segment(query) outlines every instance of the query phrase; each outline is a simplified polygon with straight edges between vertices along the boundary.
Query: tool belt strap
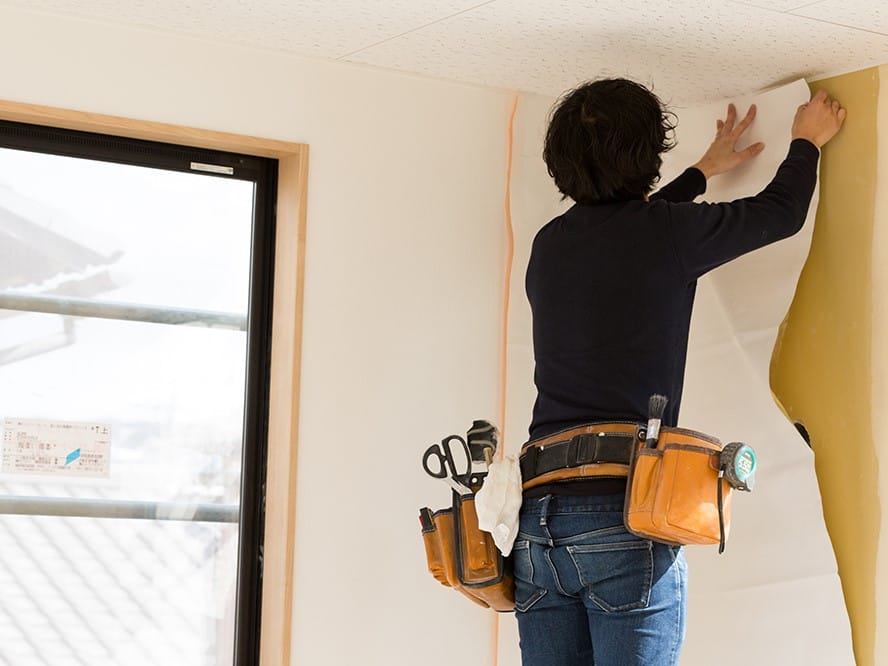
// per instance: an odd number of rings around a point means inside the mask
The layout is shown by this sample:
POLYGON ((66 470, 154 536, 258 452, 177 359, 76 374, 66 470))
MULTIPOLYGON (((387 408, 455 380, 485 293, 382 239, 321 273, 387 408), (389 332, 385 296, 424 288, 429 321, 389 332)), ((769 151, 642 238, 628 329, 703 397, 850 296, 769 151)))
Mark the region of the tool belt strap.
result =
POLYGON ((529 483, 544 475, 554 480, 566 480, 572 478, 603 475, 612 476, 627 476, 632 447, 639 425, 630 423, 603 423, 585 425, 529 442, 524 445, 520 461, 521 473, 525 489, 539 483, 529 483))

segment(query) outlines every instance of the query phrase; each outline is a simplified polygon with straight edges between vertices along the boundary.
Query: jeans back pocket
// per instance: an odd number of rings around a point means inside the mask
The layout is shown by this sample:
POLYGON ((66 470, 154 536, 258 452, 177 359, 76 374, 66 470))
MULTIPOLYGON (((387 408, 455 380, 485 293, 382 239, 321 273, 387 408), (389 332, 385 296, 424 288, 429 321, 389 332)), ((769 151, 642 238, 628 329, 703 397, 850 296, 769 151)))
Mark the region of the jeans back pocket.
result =
POLYGON ((606 612, 616 612, 645 608, 649 604, 652 584, 653 568, 652 542, 645 540, 635 540, 623 542, 585 545, 571 545, 566 548, 576 568, 581 583, 588 597, 606 612))

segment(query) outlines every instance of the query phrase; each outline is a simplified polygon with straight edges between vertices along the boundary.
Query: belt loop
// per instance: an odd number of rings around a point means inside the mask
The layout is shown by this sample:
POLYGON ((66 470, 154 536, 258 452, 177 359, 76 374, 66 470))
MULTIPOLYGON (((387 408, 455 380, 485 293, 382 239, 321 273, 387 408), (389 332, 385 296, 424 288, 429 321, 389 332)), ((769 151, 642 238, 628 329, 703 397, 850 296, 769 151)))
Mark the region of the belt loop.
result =
POLYGON ((549 504, 553 496, 551 494, 547 494, 542 498, 539 501, 542 507, 539 524, 542 528, 547 526, 547 519, 549 507, 549 504))

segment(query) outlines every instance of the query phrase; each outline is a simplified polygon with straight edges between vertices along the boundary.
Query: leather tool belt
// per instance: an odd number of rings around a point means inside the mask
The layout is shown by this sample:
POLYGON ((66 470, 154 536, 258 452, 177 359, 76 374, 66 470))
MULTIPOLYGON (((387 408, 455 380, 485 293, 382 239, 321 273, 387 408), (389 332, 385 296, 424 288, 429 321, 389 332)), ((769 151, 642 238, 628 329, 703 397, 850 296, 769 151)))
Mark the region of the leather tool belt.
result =
POLYGON ((520 462, 524 490, 545 484, 582 478, 601 477, 621 478, 629 475, 633 444, 644 441, 644 425, 631 422, 614 422, 610 423, 593 423, 572 428, 530 441, 523 445, 520 462))
POLYGON ((587 424, 527 442, 522 448, 520 460, 524 491, 543 484, 585 478, 628 477, 623 520, 628 531, 642 537, 673 545, 696 544, 718 544, 722 552, 729 531, 732 487, 723 476, 725 470, 721 455, 723 447, 718 439, 688 429, 663 427, 656 441, 646 440, 647 425, 643 423, 617 422, 587 424))
MULTIPOLYGON (((527 442, 522 448, 520 462, 524 490, 544 484, 583 478, 627 478, 623 519, 628 531, 641 537, 670 544, 718 544, 723 551, 730 520, 731 483, 725 478, 728 456, 736 442, 725 447, 716 439, 691 430, 665 427, 649 439, 645 422, 588 423, 527 442)), ((429 447, 423 459, 423 466, 431 476, 447 481, 453 489, 451 506, 434 511, 424 506, 419 512, 428 569, 442 585, 455 589, 480 606, 505 613, 514 609, 514 583, 509 560, 501 555, 490 534, 479 529, 474 500, 486 473, 473 473, 469 448, 463 454, 469 465, 456 472, 451 444, 456 441, 467 447, 461 437, 453 436, 443 439, 440 447, 429 447), (440 460, 440 469, 429 466, 432 459, 440 460)), ((733 487, 749 491, 751 482, 746 486, 734 483, 733 487)))

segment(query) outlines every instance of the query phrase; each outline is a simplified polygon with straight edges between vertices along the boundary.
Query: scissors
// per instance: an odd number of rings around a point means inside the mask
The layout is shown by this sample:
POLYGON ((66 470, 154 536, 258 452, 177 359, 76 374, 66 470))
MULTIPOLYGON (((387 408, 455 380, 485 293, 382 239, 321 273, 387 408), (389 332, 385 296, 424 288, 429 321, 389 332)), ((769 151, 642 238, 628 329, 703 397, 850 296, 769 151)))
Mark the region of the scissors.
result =
POLYGON ((473 492, 468 485, 471 475, 471 460, 469 447, 464 439, 457 435, 451 435, 442 440, 440 444, 433 445, 425 451, 422 462, 424 470, 433 478, 442 479, 456 491, 462 494, 469 494, 473 492), (461 445, 465 462, 465 470, 461 472, 453 454, 452 443, 455 439, 461 445), (432 458, 438 460, 434 468, 429 465, 432 458))

